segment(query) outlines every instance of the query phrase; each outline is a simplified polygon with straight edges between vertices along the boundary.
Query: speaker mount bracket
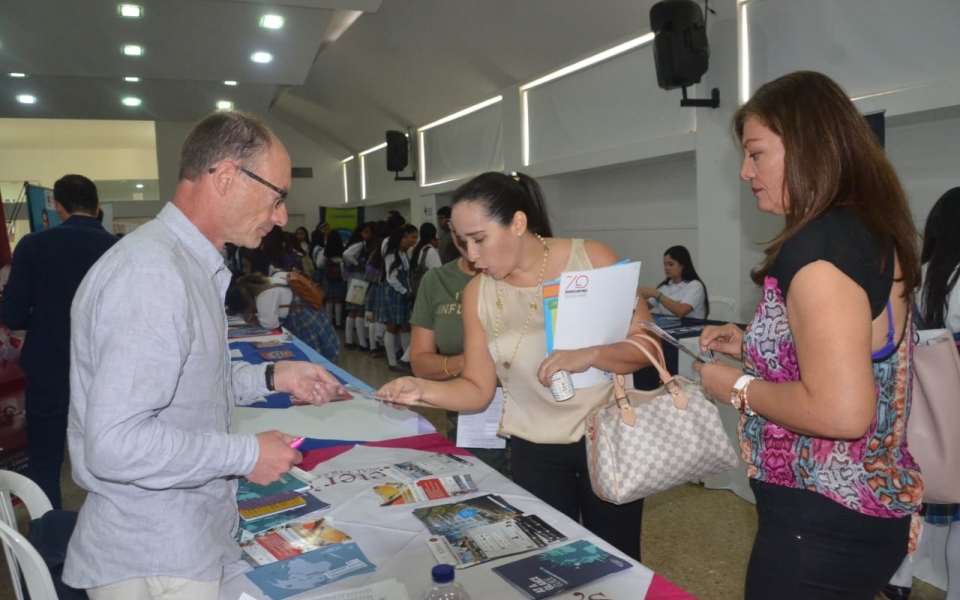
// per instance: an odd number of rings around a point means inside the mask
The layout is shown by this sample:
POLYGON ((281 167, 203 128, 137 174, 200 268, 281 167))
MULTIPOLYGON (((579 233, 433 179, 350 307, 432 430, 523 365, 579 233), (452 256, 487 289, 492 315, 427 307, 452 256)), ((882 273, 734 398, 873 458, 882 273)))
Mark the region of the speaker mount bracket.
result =
POLYGON ((688 99, 687 94, 687 87, 683 85, 682 94, 681 107, 701 107, 718 108, 720 103, 720 96, 718 88, 712 88, 710 99, 688 99))
POLYGON ((399 172, 395 172, 395 177, 394 181, 417 181, 416 171, 411 174, 413 175, 401 177, 399 172))

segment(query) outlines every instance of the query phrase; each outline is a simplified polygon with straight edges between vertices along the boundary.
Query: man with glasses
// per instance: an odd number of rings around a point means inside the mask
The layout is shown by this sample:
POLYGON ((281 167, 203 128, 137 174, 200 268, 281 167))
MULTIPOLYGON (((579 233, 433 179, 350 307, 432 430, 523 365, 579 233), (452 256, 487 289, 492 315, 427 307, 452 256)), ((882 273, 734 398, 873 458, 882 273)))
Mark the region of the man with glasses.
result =
POLYGON ((238 112, 217 112, 196 124, 183 145, 177 191, 155 220, 135 230, 94 265, 78 291, 73 305, 71 392, 68 436, 74 479, 89 492, 68 549, 63 580, 97 600, 182 599, 217 600, 224 565, 241 557, 234 535, 236 527, 236 477, 242 475, 259 485, 275 481, 302 458, 290 445, 294 437, 275 430, 254 435, 230 435, 229 426, 234 406, 278 390, 314 404, 324 404, 343 390, 335 378, 316 364, 286 361, 258 366, 230 361, 223 301, 231 277, 218 250, 227 242, 254 249, 269 230, 288 221, 284 203, 291 180, 290 158, 282 144, 260 121, 238 112))

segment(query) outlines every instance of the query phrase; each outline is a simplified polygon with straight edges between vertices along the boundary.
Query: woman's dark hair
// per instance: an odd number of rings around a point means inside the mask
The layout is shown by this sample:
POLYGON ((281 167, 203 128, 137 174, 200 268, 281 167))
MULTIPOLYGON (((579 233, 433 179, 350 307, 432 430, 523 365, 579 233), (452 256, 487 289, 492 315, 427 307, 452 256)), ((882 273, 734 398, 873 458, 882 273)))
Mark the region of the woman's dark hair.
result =
POLYGON ((410 263, 410 267, 411 271, 417 268, 422 250, 423 248, 437 239, 437 228, 433 223, 425 222, 420 226, 418 242, 414 249, 410 263))
POLYGON ((473 178, 455 191, 453 195, 452 206, 462 201, 475 202, 481 204, 486 215, 505 227, 510 224, 516 212, 525 213, 527 220, 527 228, 533 233, 546 237, 553 237, 546 208, 545 199, 538 183, 532 178, 522 173, 507 175, 497 172, 487 172, 473 178))
POLYGON ((922 288, 923 305, 921 309, 922 325, 926 328, 945 328, 949 295, 958 281, 960 261, 960 187, 955 187, 944 193, 934 205, 928 216, 924 230, 921 263, 927 267, 922 288))
POLYGON ((359 225, 354 229, 349 239, 345 245, 346 249, 358 242, 363 241, 362 232, 369 228, 371 232, 371 239, 373 236, 375 222, 367 222, 359 225))
POLYGON ((271 265, 277 268, 281 267, 282 262, 281 260, 285 249, 284 232, 280 227, 275 225, 262 239, 260 248, 266 254, 271 265))
POLYGON ((239 278, 233 283, 229 287, 225 296, 225 305, 227 310, 232 314, 241 314, 246 311, 248 307, 255 305, 256 300, 256 296, 266 289, 274 285, 267 276, 260 273, 253 272, 249 275, 245 276, 239 278))
MULTIPOLYGON (((668 256, 681 265, 681 280, 686 281, 699 281, 703 287, 704 293, 704 299, 706 310, 704 318, 709 317, 709 298, 706 285, 699 276, 694 267, 689 250, 685 246, 679 245, 668 248, 664 253, 664 257, 668 256)), ((667 276, 657 287, 668 284, 671 280, 667 276)))
POLYGON ((270 264, 270 258, 264 251, 257 249, 248 249, 242 257, 249 262, 251 269, 251 274, 256 273, 265 276, 269 276, 270 264))
POLYGON ((914 222, 899 179, 866 121, 840 86, 822 73, 798 70, 765 84, 733 115, 733 127, 738 140, 742 141, 745 122, 753 116, 781 139, 784 147, 783 190, 789 198, 785 227, 765 250, 766 258, 750 275, 759 286, 770 270, 783 244, 806 225, 838 207, 847 207, 866 225, 881 246, 884 265, 892 247, 896 249, 907 298, 919 284, 920 273, 914 222))
POLYGON ((336 230, 331 230, 330 235, 328 235, 326 245, 324 246, 323 255, 328 258, 337 258, 342 257, 344 250, 344 244, 340 233, 336 230))
POLYGON ((403 238, 409 234, 418 232, 417 228, 411 224, 406 224, 392 231, 389 236, 385 251, 385 255, 394 255, 394 260, 389 271, 391 272, 399 267, 401 263, 400 250, 400 244, 403 238))
POLYGON ((284 252, 294 252, 298 257, 302 257, 305 254, 294 232, 284 232, 283 234, 284 252))

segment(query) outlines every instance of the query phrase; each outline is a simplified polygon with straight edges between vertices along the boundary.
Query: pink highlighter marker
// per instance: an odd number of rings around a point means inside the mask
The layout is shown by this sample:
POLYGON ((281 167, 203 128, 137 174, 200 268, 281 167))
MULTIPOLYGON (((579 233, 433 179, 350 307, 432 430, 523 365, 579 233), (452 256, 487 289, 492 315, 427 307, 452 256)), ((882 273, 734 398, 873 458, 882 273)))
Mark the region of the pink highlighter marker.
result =
POLYGON ((298 437, 290 443, 289 446, 294 449, 298 448, 304 441, 305 437, 298 437))

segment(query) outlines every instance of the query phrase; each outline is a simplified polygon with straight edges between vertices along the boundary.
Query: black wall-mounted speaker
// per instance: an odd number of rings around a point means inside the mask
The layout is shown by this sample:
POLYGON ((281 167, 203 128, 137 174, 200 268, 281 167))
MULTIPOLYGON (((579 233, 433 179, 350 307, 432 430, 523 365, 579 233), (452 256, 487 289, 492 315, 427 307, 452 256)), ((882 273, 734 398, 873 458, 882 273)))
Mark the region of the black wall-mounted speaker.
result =
POLYGON ((400 131, 386 131, 386 162, 388 171, 397 173, 405 170, 408 165, 408 154, 409 146, 406 134, 400 131))
POLYGON ((693 0, 664 0, 653 5, 650 10, 650 26, 655 35, 653 50, 659 87, 667 90, 699 83, 703 74, 708 70, 710 50, 707 38, 704 15, 698 3, 693 0))

